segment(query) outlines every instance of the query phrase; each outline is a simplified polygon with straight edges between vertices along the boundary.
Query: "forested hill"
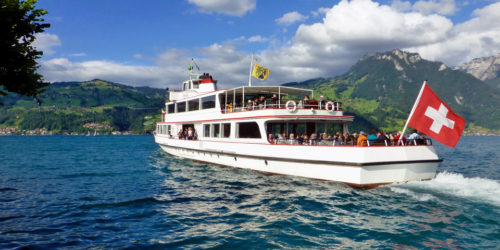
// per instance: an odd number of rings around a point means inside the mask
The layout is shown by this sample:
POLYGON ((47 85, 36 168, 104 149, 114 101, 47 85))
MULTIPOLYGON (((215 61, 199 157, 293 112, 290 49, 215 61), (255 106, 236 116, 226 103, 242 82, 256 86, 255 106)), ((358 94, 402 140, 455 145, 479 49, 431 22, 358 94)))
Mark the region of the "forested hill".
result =
MULTIPOLYGON (((39 95, 39 98, 42 102, 43 106, 49 106, 63 108, 69 107, 73 108, 80 107, 98 107, 107 106, 112 107, 116 106, 137 107, 160 107, 165 99, 165 90, 161 89, 146 87, 134 87, 97 79, 89 81, 81 82, 57 82, 50 85, 43 94, 39 95)), ((10 96, 1 101, 7 106, 38 107, 37 103, 31 98, 23 97, 13 94, 8 94, 10 96)))
POLYGON ((401 130, 424 80, 428 80, 430 87, 456 112, 467 120, 467 129, 468 133, 481 132, 500 132, 500 94, 498 90, 471 75, 458 70, 453 70, 442 63, 424 60, 417 53, 409 53, 398 50, 394 50, 390 52, 368 55, 361 59, 346 73, 340 76, 331 78, 319 78, 297 83, 289 83, 284 85, 311 88, 315 90, 315 97, 320 94, 344 103, 344 110, 358 115, 358 120, 386 130, 401 130))
POLYGON ((38 96, 43 106, 38 106, 37 102, 31 98, 23 97, 11 93, 8 97, 0 99, 5 104, 0 109, 0 129, 7 130, 14 130, 18 133, 23 130, 38 130, 43 128, 54 133, 85 133, 97 131, 101 133, 122 132, 144 133, 150 131, 163 105, 166 97, 165 90, 147 87, 133 87, 97 79, 83 82, 59 82, 51 84, 44 93, 38 96))

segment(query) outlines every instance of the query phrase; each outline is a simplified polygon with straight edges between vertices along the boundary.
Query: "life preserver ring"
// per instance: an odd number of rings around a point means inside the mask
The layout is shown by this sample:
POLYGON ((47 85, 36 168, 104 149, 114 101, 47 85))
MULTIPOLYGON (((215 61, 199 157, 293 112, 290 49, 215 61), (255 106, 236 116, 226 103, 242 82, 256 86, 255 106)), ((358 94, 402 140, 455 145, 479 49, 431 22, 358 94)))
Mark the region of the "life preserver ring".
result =
POLYGON ((295 101, 291 100, 290 100, 285 104, 285 108, 290 112, 291 112, 291 113, 296 111, 297 107, 297 105, 295 101))
POLYGON ((326 103, 325 106, 325 110, 329 111, 333 111, 334 109, 334 103, 330 101, 326 103))

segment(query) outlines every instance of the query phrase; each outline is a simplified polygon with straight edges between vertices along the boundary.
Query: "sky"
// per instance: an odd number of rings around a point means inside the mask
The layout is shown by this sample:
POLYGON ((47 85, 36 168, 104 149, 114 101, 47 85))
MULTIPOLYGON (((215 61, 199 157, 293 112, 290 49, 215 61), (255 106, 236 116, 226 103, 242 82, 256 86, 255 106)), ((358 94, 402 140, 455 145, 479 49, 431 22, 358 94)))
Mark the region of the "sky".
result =
POLYGON ((466 1, 442 0, 277 0, 270 1, 258 0, 92 0, 78 1, 56 0, 39 0, 36 6, 48 10, 44 20, 52 25, 48 30, 37 35, 35 46, 45 53, 40 60, 40 72, 46 81, 82 81, 100 79, 136 86, 178 89, 182 81, 188 78, 188 67, 193 57, 202 72, 209 72, 219 83, 219 88, 230 88, 247 84, 252 55, 262 65, 270 69, 270 75, 265 81, 251 80, 254 86, 266 86, 306 80, 321 77, 333 77, 347 72, 352 65, 365 55, 397 49, 420 54, 424 59, 442 62, 449 66, 456 66, 476 58, 500 54, 500 1, 488 0, 470 0, 466 1))

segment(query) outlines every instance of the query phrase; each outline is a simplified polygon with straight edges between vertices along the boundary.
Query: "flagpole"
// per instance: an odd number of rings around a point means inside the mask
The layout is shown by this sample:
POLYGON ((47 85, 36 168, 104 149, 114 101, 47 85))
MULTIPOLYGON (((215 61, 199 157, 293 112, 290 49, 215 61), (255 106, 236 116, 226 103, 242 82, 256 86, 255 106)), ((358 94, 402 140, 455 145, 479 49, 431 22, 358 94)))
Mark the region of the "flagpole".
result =
POLYGON ((250 67, 249 74, 248 86, 251 86, 252 75, 252 71, 253 57, 254 56, 252 52, 250 67))
POLYGON ((427 80, 426 79, 423 83, 419 93, 415 102, 413 106, 409 116, 405 124, 402 132, 400 138, 402 138, 403 137, 410 119, 412 116, 420 99, 423 92, 425 86, 427 82, 427 80))

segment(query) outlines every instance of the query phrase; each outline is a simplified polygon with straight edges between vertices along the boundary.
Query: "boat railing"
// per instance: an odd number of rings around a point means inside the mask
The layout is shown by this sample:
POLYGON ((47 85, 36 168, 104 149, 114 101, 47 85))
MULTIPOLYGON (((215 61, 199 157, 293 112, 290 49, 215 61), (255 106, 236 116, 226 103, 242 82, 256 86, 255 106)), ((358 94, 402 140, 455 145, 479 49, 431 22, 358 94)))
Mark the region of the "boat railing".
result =
POLYGON ((286 109, 290 110, 303 109, 326 110, 331 111, 342 111, 342 102, 333 102, 324 104, 320 103, 314 104, 304 104, 301 102, 294 102, 292 103, 287 101, 286 103, 282 103, 276 104, 269 103, 256 105, 239 106, 235 107, 231 104, 225 105, 222 110, 223 113, 229 113, 249 111, 271 109, 286 109))
POLYGON ((428 138, 422 139, 408 139, 374 140, 367 140, 363 142, 358 145, 357 141, 354 139, 347 140, 345 141, 333 139, 309 139, 305 140, 293 139, 281 139, 279 138, 270 143, 277 144, 299 145, 312 146, 362 146, 366 147, 383 146, 387 147, 392 146, 418 146, 425 145, 429 146, 432 145, 432 140, 428 138))

